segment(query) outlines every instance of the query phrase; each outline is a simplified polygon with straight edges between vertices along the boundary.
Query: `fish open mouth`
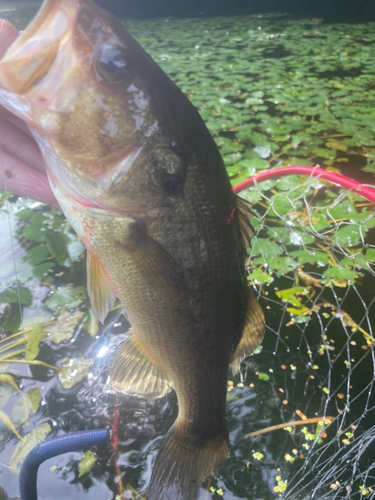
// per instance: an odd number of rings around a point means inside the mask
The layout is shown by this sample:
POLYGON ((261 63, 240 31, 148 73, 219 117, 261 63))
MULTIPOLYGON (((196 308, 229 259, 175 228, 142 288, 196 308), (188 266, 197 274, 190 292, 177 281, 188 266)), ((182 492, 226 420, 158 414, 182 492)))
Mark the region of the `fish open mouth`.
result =
POLYGON ((57 55, 60 46, 68 37, 76 19, 79 0, 46 0, 35 19, 10 47, 0 62, 0 84, 6 89, 16 94, 25 94, 42 80, 49 71, 57 55))

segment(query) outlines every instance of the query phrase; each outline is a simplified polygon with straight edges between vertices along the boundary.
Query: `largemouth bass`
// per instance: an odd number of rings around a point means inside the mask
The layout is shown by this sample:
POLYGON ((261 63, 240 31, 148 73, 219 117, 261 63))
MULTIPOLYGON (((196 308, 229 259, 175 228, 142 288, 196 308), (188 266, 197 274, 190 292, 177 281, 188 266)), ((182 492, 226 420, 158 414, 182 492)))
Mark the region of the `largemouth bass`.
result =
POLYGON ((251 232, 248 204, 233 194, 223 162, 213 139, 192 104, 119 23, 89 0, 47 0, 32 23, 12 45, 0 63, 0 102, 29 125, 44 157, 52 189, 64 213, 87 248, 88 292, 95 315, 102 322, 118 296, 131 325, 128 339, 122 344, 113 362, 110 374, 111 383, 118 391, 152 398, 161 397, 173 388, 178 398, 178 417, 166 436, 156 459, 149 488, 149 500, 194 500, 205 477, 228 458, 228 433, 225 418, 226 392, 228 368, 238 372, 241 360, 258 346, 264 333, 264 316, 248 285, 244 262, 251 232))

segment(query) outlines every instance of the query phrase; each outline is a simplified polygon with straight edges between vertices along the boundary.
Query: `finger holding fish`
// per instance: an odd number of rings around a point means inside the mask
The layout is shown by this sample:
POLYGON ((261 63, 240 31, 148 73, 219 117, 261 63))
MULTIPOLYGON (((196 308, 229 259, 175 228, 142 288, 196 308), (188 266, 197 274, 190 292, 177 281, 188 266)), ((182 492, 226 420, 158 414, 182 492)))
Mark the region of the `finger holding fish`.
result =
MULTIPOLYGON (((35 200, 45 203, 59 205, 52 192, 47 178, 45 164, 41 154, 39 148, 26 125, 23 121, 1 106, 0 109, 0 188, 23 197, 29 197, 35 200)), ((19 35, 18 31, 8 21, 0 20, 0 59, 5 53, 14 41, 19 35)))

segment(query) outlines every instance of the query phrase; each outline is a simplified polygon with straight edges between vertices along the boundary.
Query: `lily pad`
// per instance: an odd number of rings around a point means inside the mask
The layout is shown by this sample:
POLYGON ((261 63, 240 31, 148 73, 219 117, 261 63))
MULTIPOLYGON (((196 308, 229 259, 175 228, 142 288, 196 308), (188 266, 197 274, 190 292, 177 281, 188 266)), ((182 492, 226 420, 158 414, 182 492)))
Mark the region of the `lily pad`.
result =
POLYGON ((260 255, 264 263, 269 262, 273 258, 284 253, 284 249, 279 245, 270 240, 264 239, 265 238, 254 237, 252 241, 252 248, 251 257, 254 257, 260 255))
POLYGON ((47 334, 51 341, 57 344, 63 341, 70 340, 73 336, 75 330, 85 314, 84 311, 77 310, 73 312, 69 311, 62 307, 55 322, 44 327, 44 330, 47 334))
POLYGON ((20 470, 20 466, 28 454, 38 443, 42 442, 45 438, 51 431, 51 427, 49 423, 42 423, 35 429, 26 435, 23 439, 17 446, 14 451, 9 464, 10 469, 13 474, 19 474, 20 470))
POLYGON ((56 259, 59 265, 63 265, 69 256, 67 246, 68 241, 69 243, 69 239, 64 233, 53 231, 49 231, 46 236, 47 236, 47 246, 50 252, 56 259))
POLYGON ((337 266, 329 268, 323 274, 324 277, 329 279, 330 280, 342 280, 346 282, 351 281, 349 282, 354 282, 356 271, 351 268, 340 266, 337 266))
POLYGON ((87 293, 85 287, 79 287, 73 288, 70 284, 59 289, 50 297, 45 301, 45 305, 52 310, 56 310, 60 307, 63 306, 69 309, 77 308, 87 297, 87 293))
POLYGON ((26 352, 25 357, 29 360, 33 360, 38 356, 39 352, 39 345, 45 336, 45 334, 42 329, 40 325, 36 325, 30 334, 26 346, 26 352))
POLYGON ((8 288, 4 291, 0 293, 0 303, 19 303, 27 305, 31 305, 32 296, 30 291, 28 288, 20 286, 21 287, 16 287, 8 288))
POLYGON ((334 238, 336 245, 347 246, 351 247, 357 245, 361 242, 361 232, 359 226, 353 224, 349 224, 343 226, 336 231, 334 238))
POLYGON ((315 263, 320 266, 324 266, 328 264, 329 260, 329 256, 327 253, 313 249, 299 250, 292 251, 288 254, 293 257, 301 264, 311 263, 311 264, 315 263))
POLYGON ((0 386, 0 408, 4 407, 6 405, 13 393, 12 389, 10 387, 6 386, 0 386))
POLYGON ((64 389, 69 389, 73 387, 84 378, 85 378, 92 364, 92 361, 84 358, 85 357, 81 356, 73 359, 66 357, 63 361, 62 366, 59 371, 59 379, 64 389))
POLYGON ((254 169, 260 170, 267 169, 269 166, 268 162, 264 160, 259 159, 259 156, 258 158, 250 159, 246 159, 239 161, 238 165, 245 168, 249 170, 254 169))
POLYGON ((97 456, 93 451, 89 450, 84 453, 84 454, 80 463, 79 464, 79 473, 78 477, 80 477, 84 474, 90 471, 95 464, 97 460, 97 456))
POLYGON ((258 285, 261 284, 271 284, 274 280, 274 279, 271 274, 263 270, 258 268, 254 272, 250 273, 249 278, 250 283, 254 283, 258 285))
POLYGON ((10 418, 4 411, 0 410, 0 421, 12 432, 20 439, 22 439, 15 426, 10 418))
POLYGON ((29 417, 31 411, 34 415, 37 411, 41 400, 41 394, 39 388, 32 388, 18 400, 12 411, 12 422, 17 426, 26 422, 27 424, 29 417))
POLYGON ((42 244, 36 246, 32 248, 24 255, 23 260, 28 261, 31 265, 35 266, 35 265, 39 264, 45 260, 49 254, 49 252, 47 246, 42 244))
POLYGON ((313 243, 315 240, 314 236, 306 232, 295 230, 291 228, 270 228, 268 231, 268 235, 275 240, 280 241, 288 245, 307 245, 313 243))

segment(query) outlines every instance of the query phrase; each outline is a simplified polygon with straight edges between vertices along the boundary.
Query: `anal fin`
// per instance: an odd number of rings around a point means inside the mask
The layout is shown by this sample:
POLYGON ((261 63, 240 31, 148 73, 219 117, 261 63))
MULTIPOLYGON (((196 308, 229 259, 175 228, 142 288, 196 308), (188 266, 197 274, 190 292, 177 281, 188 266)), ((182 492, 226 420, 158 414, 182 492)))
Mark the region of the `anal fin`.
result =
POLYGON ((245 323, 241 339, 237 347, 230 360, 230 368, 233 374, 239 373, 241 361, 255 350, 263 339, 265 326, 265 320, 263 312, 254 295, 253 291, 249 288, 249 297, 245 323))
POLYGON ((113 307, 116 297, 110 282, 100 262, 91 256, 91 254, 87 251, 87 261, 86 265, 87 269, 87 287, 92 309, 97 319, 103 324, 109 310, 113 307))
POLYGON ((154 364, 152 360, 147 356, 135 334, 130 329, 130 335, 121 345, 119 351, 114 360, 110 372, 110 380, 114 388, 119 391, 129 394, 136 395, 151 399, 161 397, 171 390, 171 386, 168 378, 166 374, 154 364))

